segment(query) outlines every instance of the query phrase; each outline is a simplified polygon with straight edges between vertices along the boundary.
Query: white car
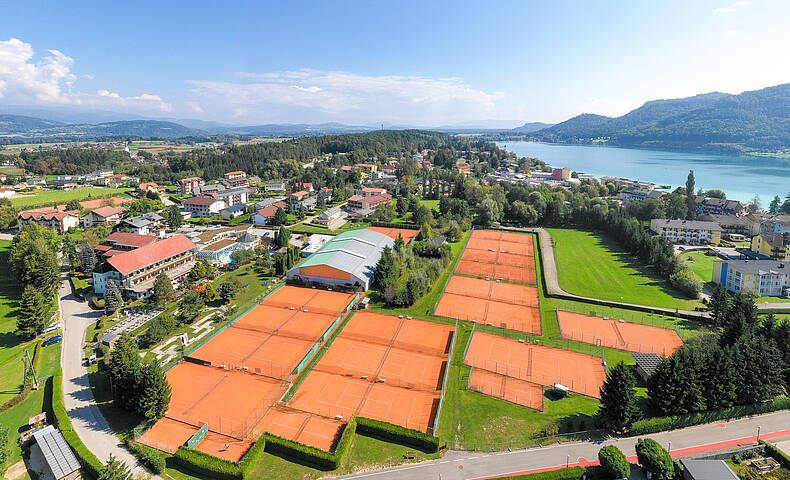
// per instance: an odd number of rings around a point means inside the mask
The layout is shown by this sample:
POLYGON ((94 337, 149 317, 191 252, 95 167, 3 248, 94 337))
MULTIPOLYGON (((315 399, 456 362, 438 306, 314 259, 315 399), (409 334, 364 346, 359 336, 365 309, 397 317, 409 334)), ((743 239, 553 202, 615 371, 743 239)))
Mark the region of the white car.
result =
POLYGON ((43 333, 48 333, 50 332, 58 329, 62 327, 61 326, 59 323, 55 322, 53 322, 45 329, 43 333))

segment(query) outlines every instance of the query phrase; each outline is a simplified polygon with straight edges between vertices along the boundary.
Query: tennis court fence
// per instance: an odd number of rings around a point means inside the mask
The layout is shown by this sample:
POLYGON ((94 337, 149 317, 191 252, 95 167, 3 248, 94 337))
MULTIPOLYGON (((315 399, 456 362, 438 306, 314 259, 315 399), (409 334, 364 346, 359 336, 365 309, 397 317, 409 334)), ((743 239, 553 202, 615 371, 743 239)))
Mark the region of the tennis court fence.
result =
POLYGON ((446 443, 447 448, 452 450, 473 451, 505 451, 541 447, 556 444, 561 444, 581 442, 600 442, 608 438, 605 432, 601 430, 586 430, 582 431, 563 433, 559 433, 552 435, 537 436, 529 438, 503 442, 488 442, 469 440, 448 440, 446 443))
POLYGON ((600 385, 593 379, 587 381, 574 377, 569 377, 561 375, 549 375, 534 373, 531 368, 488 360, 467 364, 473 368, 478 368, 499 374, 542 385, 547 385, 552 386, 556 384, 562 384, 572 391, 589 397, 599 398, 600 394, 600 385))

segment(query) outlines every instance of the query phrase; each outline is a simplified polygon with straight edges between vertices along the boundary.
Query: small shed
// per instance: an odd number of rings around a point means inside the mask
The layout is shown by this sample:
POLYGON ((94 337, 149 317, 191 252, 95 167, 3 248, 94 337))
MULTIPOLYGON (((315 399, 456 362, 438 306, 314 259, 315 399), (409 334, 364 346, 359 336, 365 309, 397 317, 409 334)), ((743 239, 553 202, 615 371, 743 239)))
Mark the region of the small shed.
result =
POLYGON ((652 353, 646 353, 632 352, 631 355, 636 363, 636 368, 637 372, 644 381, 647 381, 656 371, 663 359, 658 354, 652 353))
POLYGON ((738 480, 739 478, 723 460, 689 459, 682 459, 681 462, 684 468, 684 480, 738 480))
POLYGON ((47 465, 56 480, 69 480, 76 479, 81 477, 80 464, 59 430, 50 425, 35 432, 33 435, 37 444, 41 450, 42 454, 47 465))
POLYGON ((102 336, 100 342, 106 345, 110 348, 114 348, 116 343, 121 336, 117 333, 109 332, 102 336))

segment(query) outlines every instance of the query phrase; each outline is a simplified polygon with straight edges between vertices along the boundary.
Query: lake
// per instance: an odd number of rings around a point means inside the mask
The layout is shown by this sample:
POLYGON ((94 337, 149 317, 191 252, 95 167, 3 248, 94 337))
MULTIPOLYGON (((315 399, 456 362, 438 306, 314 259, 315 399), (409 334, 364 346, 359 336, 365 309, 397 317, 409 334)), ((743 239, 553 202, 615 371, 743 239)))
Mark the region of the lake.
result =
POLYGON ((689 170, 694 170, 697 188, 707 189, 718 188, 724 190, 729 198, 747 202, 756 194, 760 196, 762 207, 766 209, 773 196, 778 195, 783 199, 790 190, 790 163, 780 159, 707 153, 691 153, 585 145, 571 145, 513 141, 509 142, 498 142, 499 146, 520 156, 536 157, 555 168, 568 167, 578 172, 589 174, 597 178, 604 176, 614 176, 651 182, 661 185, 684 186, 689 170))

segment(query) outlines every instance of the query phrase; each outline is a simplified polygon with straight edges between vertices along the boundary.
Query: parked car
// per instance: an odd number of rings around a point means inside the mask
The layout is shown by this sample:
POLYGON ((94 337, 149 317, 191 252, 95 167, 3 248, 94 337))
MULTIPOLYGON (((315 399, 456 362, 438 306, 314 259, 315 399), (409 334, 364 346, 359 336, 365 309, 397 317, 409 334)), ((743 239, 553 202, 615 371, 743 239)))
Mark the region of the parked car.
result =
POLYGON ((43 342, 42 346, 45 347, 59 342, 63 339, 61 335, 57 335, 50 338, 43 342))

